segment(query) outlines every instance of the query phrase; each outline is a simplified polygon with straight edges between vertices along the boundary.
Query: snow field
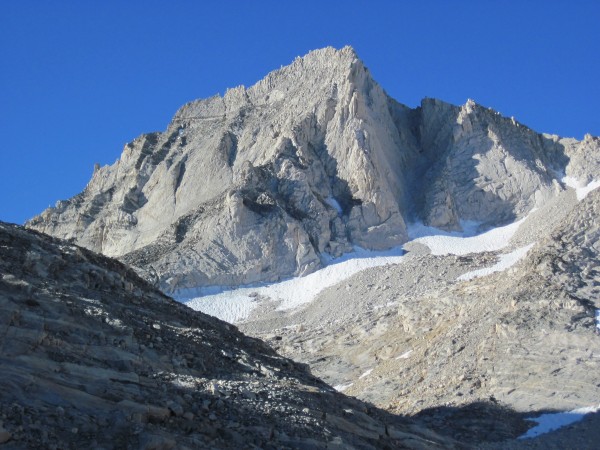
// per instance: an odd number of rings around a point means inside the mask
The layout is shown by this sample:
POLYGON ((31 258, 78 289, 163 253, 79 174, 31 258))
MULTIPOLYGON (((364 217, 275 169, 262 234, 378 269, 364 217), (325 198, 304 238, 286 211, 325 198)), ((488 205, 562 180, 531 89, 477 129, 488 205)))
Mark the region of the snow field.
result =
POLYGON ((506 254, 500 255, 499 260, 495 265, 466 273, 458 277, 456 281, 465 281, 484 276, 497 272, 500 272, 506 270, 516 264, 520 260, 524 258, 528 252, 535 244, 531 244, 517 249, 512 252, 506 254))
POLYGON ((600 180, 594 180, 586 184, 583 182, 573 177, 565 176, 561 180, 564 184, 571 188, 575 189, 578 201, 582 200, 593 190, 600 187, 600 180))
POLYGON ((234 291, 224 292, 212 295, 196 297, 186 301, 176 297, 176 300, 181 301, 191 308, 214 316, 229 323, 238 323, 246 319, 258 304, 256 299, 249 295, 254 289, 238 289, 234 291), (252 291, 247 293, 243 291, 252 291))
POLYGON ((544 414, 536 418, 531 418, 527 420, 536 422, 538 425, 530 429, 523 435, 518 438, 521 439, 526 439, 533 438, 571 424, 581 420, 585 417, 586 414, 597 412, 600 408, 600 405, 576 409, 571 411, 554 413, 544 414))
MULTIPOLYGON (((323 290, 338 283, 367 268, 402 263, 404 251, 402 247, 380 252, 366 250, 356 247, 355 251, 334 260, 330 260, 325 267, 306 276, 275 283, 241 287, 233 289, 219 286, 182 290, 174 297, 194 309, 217 317, 231 323, 238 323, 246 320, 261 301, 270 301, 275 303, 278 311, 292 310, 311 302, 323 290)), ((499 250, 507 246, 510 240, 525 219, 512 224, 492 229, 475 236, 479 224, 474 222, 462 222, 464 232, 446 232, 420 224, 414 224, 409 227, 409 236, 416 242, 426 245, 434 255, 463 255, 474 253, 499 250)), ((525 256, 531 245, 502 256, 497 265, 462 275, 468 279, 507 269, 525 256)))
POLYGON ((193 309, 201 311, 231 323, 240 322, 248 318, 251 313, 259 304, 257 297, 266 297, 274 302, 278 302, 277 310, 284 311, 293 309, 310 302, 323 290, 338 283, 367 268, 391 264, 397 264, 402 261, 404 252, 401 247, 382 252, 368 251, 357 247, 355 251, 335 260, 324 268, 303 277, 290 279, 285 281, 257 286, 242 287, 227 291, 226 288, 216 286, 205 289, 212 294, 202 296, 202 289, 181 291, 175 298, 193 309), (195 298, 194 292, 201 294, 195 298))
POLYGON ((526 220, 525 218, 505 226, 492 229, 478 235, 473 235, 478 224, 471 222, 466 222, 461 224, 466 232, 444 232, 440 230, 420 224, 411 226, 409 230, 409 236, 413 237, 413 241, 427 246, 433 255, 466 255, 470 253, 478 253, 488 251, 497 251, 507 246, 510 240, 520 225, 526 220))

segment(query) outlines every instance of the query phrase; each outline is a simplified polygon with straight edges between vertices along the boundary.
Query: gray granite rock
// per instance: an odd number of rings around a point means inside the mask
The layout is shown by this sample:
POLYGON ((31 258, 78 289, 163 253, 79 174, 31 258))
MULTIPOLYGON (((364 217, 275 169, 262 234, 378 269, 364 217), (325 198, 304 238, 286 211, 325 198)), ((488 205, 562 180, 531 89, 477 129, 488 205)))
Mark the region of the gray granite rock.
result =
POLYGON ((567 437, 575 434, 567 430, 533 441, 512 440, 527 430, 521 419, 555 411, 569 411, 583 407, 597 406, 600 398, 600 338, 594 316, 600 308, 600 188, 578 203, 571 192, 566 192, 529 216, 509 243, 513 248, 536 242, 523 260, 506 270, 465 281, 460 276, 475 269, 492 266, 498 259, 498 252, 473 253, 462 256, 430 254, 415 244, 407 246, 407 252, 401 264, 368 269, 322 291, 314 301, 289 312, 264 309, 239 325, 244 332, 266 340, 284 355, 309 365, 313 372, 340 390, 392 412, 415 415, 437 431, 482 448, 496 440, 493 448, 595 448, 582 443, 595 441, 598 434, 595 428, 578 427, 577 437, 572 442, 567 437))
POLYGON ((83 193, 59 203, 28 222, 28 226, 133 264, 145 278, 156 282, 167 292, 190 287, 246 284, 306 274, 320 268, 324 257, 337 257, 357 246, 379 250, 403 243, 407 238, 405 222, 420 219, 439 228, 460 229, 462 220, 473 220, 489 227, 520 218, 565 189, 559 180, 564 173, 587 181, 600 175, 600 141, 588 135, 583 142, 538 134, 515 121, 470 101, 460 107, 428 98, 415 110, 402 105, 388 96, 350 47, 337 50, 330 48, 315 51, 270 74, 249 89, 241 86, 227 91, 225 95, 191 102, 180 108, 165 131, 143 135, 126 145, 120 158, 113 165, 98 168, 83 193))

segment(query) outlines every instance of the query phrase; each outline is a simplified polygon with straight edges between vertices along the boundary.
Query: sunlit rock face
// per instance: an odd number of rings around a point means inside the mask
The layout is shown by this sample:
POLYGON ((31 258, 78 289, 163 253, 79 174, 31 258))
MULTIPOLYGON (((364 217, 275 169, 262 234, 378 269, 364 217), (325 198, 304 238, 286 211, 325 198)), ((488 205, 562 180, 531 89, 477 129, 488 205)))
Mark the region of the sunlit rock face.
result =
POLYGON ((84 191, 33 218, 28 226, 128 262, 167 291, 206 285, 238 285, 304 275, 321 267, 326 257, 337 257, 357 246, 370 249, 388 249, 407 241, 406 222, 417 220, 448 230, 460 229, 462 220, 479 221, 485 226, 503 224, 521 217, 565 188, 559 181, 564 174, 590 179, 598 174, 598 138, 587 137, 583 142, 538 134, 513 120, 469 101, 462 108, 429 98, 413 110, 391 99, 377 83, 351 47, 338 50, 330 48, 315 51, 270 74, 249 89, 241 86, 227 91, 225 95, 194 101, 182 106, 164 132, 145 134, 126 145, 117 163, 97 169, 84 191))

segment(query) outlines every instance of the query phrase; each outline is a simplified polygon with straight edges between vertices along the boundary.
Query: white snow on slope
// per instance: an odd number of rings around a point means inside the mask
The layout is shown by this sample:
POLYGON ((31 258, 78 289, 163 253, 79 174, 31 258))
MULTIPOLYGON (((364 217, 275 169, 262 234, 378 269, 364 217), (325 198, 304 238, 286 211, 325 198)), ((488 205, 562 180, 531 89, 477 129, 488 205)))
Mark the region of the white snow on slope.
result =
POLYGON ((538 425, 528 430, 527 433, 519 437, 519 439, 524 439, 533 438, 538 436, 555 430, 581 420, 587 414, 596 412, 600 409, 600 405, 576 409, 571 411, 555 413, 544 414, 536 418, 527 419, 538 423, 538 425))
POLYGON ((334 285, 367 268, 400 263, 404 252, 401 247, 384 252, 373 252, 357 248, 355 252, 343 257, 320 270, 301 278, 293 279, 269 286, 268 290, 265 294, 282 302, 277 309, 281 311, 293 309, 311 301, 324 289, 334 285))
POLYGON ((473 235, 478 225, 477 223, 471 222, 465 222, 461 224, 465 232, 444 232, 437 229, 420 224, 415 224, 409 227, 409 236, 413 238, 413 242, 421 243, 429 247, 433 255, 462 255, 487 251, 497 251, 507 246, 510 240, 520 225, 526 220, 525 218, 508 225, 492 229, 478 235, 473 235))
POLYGON ((575 189, 578 201, 582 200, 593 190, 600 187, 600 180, 594 180, 586 184, 582 181, 570 176, 564 176, 561 180, 564 184, 571 188, 575 189))
POLYGON ((181 291, 174 297, 193 309, 201 311, 232 323, 243 321, 248 318, 250 314, 258 305, 257 297, 267 297, 274 301, 279 303, 277 310, 283 311, 293 309, 310 302, 324 289, 334 285, 367 268, 400 263, 404 252, 401 247, 385 251, 377 252, 357 248, 353 252, 334 260, 326 267, 303 277, 290 279, 282 282, 252 286, 248 286, 226 291, 226 288, 215 286, 208 288, 181 291))
MULTIPOLYGON (((277 310, 282 311, 290 310, 311 302, 323 290, 338 283, 367 268, 402 263, 404 250, 399 247, 386 251, 380 252, 364 250, 360 248, 337 259, 326 261, 327 265, 322 269, 303 277, 291 279, 276 283, 247 286, 232 289, 220 286, 213 286, 179 291, 174 297, 194 309, 212 315, 231 323, 238 323, 246 320, 261 301, 271 301, 277 303, 277 310)), ((524 219, 509 225, 490 230, 475 236, 476 231, 480 224, 473 222, 462 222, 464 232, 446 232, 420 224, 414 224, 409 227, 409 235, 414 241, 428 246, 434 255, 464 255, 470 253, 499 250, 505 247, 524 219)), ((509 254, 512 259, 520 256, 509 254)), ((510 258, 504 264, 511 263, 510 258)))
POLYGON ((256 299, 250 294, 256 291, 250 287, 245 289, 237 289, 234 291, 223 292, 216 294, 189 298, 176 296, 175 299, 184 303, 191 308, 216 317, 230 323, 238 323, 246 319, 258 304, 256 299))
POLYGON ((352 386, 353 384, 354 383, 350 383, 346 384, 341 384, 334 386, 334 389, 339 392, 342 392, 346 390, 352 386))
POLYGON ((413 350, 411 349, 401 355, 400 355, 395 358, 396 360, 403 359, 408 359, 413 352, 413 350))
POLYGON ((520 260, 525 257, 528 252, 535 244, 531 244, 517 249, 509 253, 500 255, 499 260, 495 265, 466 273, 458 277, 456 281, 465 281, 484 276, 497 272, 503 271, 513 266, 520 260))
POLYGON ((369 369, 359 376, 359 380, 360 379, 364 378, 368 376, 372 373, 373 369, 371 369, 373 368, 369 369))
POLYGON ((597 309, 595 313, 596 323, 596 327, 599 333, 600 331, 600 309, 597 309))

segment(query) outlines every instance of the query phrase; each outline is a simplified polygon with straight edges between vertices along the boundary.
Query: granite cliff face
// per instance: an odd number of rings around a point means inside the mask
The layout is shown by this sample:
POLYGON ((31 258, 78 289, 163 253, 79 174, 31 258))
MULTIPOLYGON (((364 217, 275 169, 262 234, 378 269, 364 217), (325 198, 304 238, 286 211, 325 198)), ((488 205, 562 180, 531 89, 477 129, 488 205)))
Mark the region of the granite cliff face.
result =
POLYGON ((388 248, 407 241, 406 222, 417 220, 448 230, 461 229, 461 220, 478 221, 484 226, 502 224, 521 217, 565 188, 559 179, 565 174, 584 179, 598 175, 598 161, 588 161, 600 146, 597 138, 588 137, 582 142, 540 134, 471 101, 460 107, 427 98, 416 110, 401 105, 386 94, 350 47, 339 50, 329 48, 315 51, 270 74, 251 88, 237 87, 223 95, 183 105, 164 132, 145 134, 126 145, 117 163, 97 169, 83 193, 61 202, 30 221, 27 226, 118 258, 136 267, 147 279, 155 279, 165 291, 208 285, 237 285, 303 275, 320 268, 326 258, 337 257, 357 246, 372 249, 388 248))

